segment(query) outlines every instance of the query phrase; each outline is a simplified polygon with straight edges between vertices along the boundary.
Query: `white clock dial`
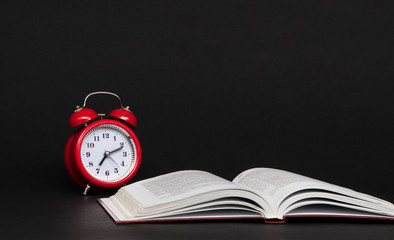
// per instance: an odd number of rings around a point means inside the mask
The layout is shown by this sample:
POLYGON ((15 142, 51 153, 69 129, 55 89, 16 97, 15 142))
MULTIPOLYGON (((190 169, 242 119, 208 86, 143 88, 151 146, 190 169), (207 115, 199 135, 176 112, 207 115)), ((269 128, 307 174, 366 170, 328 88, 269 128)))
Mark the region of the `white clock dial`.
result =
POLYGON ((106 182, 113 182, 121 180, 129 174, 134 168, 136 161, 136 147, 130 135, 124 130, 116 125, 108 124, 104 124, 90 130, 83 139, 80 152, 83 165, 90 175, 99 180, 106 182))

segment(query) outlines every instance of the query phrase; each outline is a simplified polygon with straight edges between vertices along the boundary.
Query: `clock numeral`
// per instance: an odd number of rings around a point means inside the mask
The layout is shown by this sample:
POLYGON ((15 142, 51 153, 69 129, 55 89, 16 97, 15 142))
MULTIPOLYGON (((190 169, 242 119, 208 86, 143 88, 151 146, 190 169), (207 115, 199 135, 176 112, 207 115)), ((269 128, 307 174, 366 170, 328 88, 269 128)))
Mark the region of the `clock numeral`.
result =
POLYGON ((120 142, 120 146, 124 146, 124 142, 120 142))
POLYGON ((89 158, 91 154, 89 153, 91 152, 86 152, 86 157, 89 158))
POLYGON ((109 138, 109 133, 103 133, 103 140, 105 138, 109 138))
POLYGON ((100 170, 100 168, 96 168, 96 174, 99 174, 100 170))
POLYGON ((94 136, 94 141, 100 141, 99 136, 94 136))
POLYGON ((94 162, 90 161, 89 160, 88 167, 93 167, 93 163, 94 162))
POLYGON ((87 148, 94 148, 94 143, 85 143, 87 144, 87 148))
POLYGON ((108 169, 106 172, 105 170, 105 175, 108 176, 110 175, 110 173, 108 169))
POLYGON ((123 157, 127 157, 127 152, 125 150, 123 153, 123 157))
POLYGON ((120 165, 124 167, 125 165, 125 164, 123 160, 120 165))
POLYGON ((114 135, 114 141, 116 141, 116 135, 114 135))
POLYGON ((118 173, 118 171, 119 173, 118 168, 114 168, 114 173, 118 173))

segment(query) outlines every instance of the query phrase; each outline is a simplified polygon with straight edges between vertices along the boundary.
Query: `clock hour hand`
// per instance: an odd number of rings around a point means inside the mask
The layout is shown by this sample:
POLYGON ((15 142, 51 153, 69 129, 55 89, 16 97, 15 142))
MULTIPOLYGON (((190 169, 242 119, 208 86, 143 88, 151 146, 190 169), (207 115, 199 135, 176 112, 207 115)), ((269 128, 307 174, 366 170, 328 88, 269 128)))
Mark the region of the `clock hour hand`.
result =
POLYGON ((112 153, 117 151, 123 148, 123 146, 120 146, 120 147, 116 149, 109 152, 109 154, 113 154, 112 153))
MULTIPOLYGON (((123 148, 123 146, 120 146, 120 147, 114 150, 110 151, 106 151, 104 152, 104 156, 102 160, 100 161, 99 166, 101 166, 104 161, 107 157, 114 152, 115 152, 123 148)), ((110 159, 113 160, 115 162, 112 158, 110 159)))

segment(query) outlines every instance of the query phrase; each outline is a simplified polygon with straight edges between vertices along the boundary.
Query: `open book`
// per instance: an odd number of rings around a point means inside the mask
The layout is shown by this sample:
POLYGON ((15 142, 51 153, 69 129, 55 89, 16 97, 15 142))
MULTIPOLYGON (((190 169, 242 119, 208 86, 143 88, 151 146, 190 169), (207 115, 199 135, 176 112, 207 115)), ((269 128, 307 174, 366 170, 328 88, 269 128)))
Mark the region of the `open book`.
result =
POLYGON ((253 168, 245 171, 238 175, 232 182, 204 171, 191 170, 179 171, 140 181, 123 187, 114 195, 108 198, 101 198, 97 200, 117 223, 210 219, 263 219, 267 222, 284 222, 287 217, 337 217, 368 218, 394 220, 394 204, 369 195, 293 173, 281 170, 266 168, 253 168))

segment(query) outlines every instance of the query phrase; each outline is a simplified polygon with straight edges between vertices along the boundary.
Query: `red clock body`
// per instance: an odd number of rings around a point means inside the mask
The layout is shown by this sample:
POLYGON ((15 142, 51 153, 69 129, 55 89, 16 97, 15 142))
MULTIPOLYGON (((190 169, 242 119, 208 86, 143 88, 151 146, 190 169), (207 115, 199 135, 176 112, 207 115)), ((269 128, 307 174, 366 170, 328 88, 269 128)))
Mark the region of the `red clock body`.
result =
MULTIPOLYGON (((94 110, 82 107, 76 110, 72 115, 69 120, 70 127, 79 127, 68 140, 65 148, 64 157, 65 166, 68 173, 74 182, 85 190, 84 194, 92 190, 99 192, 119 187, 128 182, 135 174, 140 166, 141 158, 141 148, 139 140, 133 130, 136 126, 137 121, 134 115, 126 108, 116 109, 109 114, 109 118, 100 117, 94 110)), ((118 96, 114 94, 105 92, 99 92, 88 95, 87 98, 92 95, 97 94, 106 94, 118 96)))

